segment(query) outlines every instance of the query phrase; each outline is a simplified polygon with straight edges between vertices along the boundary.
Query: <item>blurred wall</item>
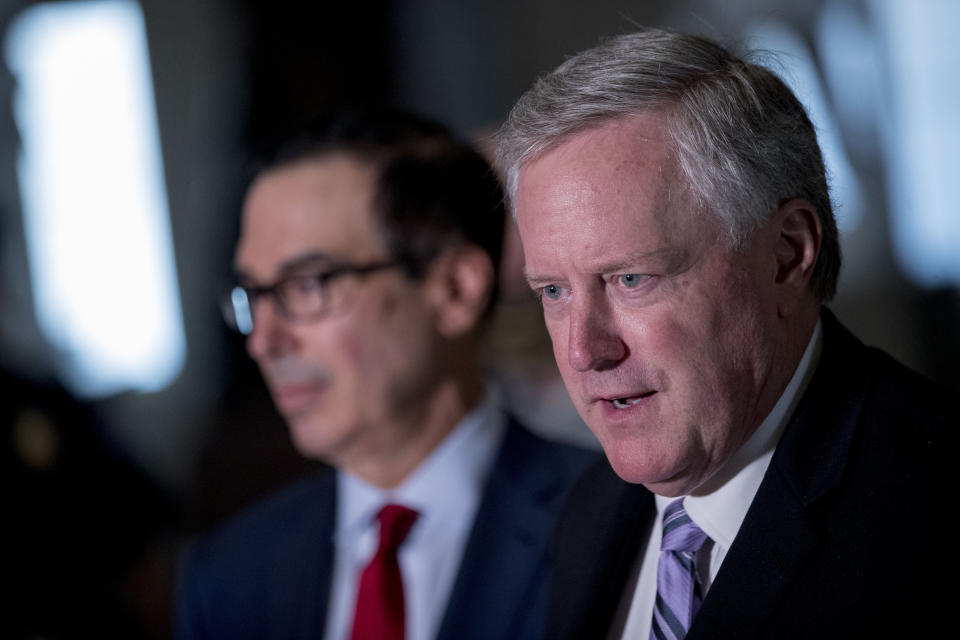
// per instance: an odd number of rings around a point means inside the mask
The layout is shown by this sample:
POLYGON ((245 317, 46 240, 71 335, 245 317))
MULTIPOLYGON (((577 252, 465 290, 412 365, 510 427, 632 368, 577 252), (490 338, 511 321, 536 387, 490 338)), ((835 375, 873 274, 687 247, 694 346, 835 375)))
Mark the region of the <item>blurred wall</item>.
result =
MULTIPOLYGON (((538 76, 603 36, 629 31, 637 25, 658 25, 701 33, 740 48, 756 43, 771 25, 788 32, 811 53, 812 67, 825 88, 824 102, 836 118, 840 143, 860 187, 862 217, 842 236, 846 262, 834 310, 862 337, 945 384, 960 388, 960 297, 955 279, 921 287, 911 282, 893 256, 889 190, 891 168, 880 151, 885 122, 868 116, 897 104, 889 78, 891 66, 877 19, 878 0, 749 1, 667 0, 639 2, 551 0, 378 0, 360 3, 305 3, 292 0, 142 0, 148 36, 187 345, 187 363, 175 384, 153 394, 126 393, 85 403, 83 426, 63 410, 48 415, 55 429, 70 431, 97 425, 90 433, 123 463, 123 475, 137 469, 146 488, 127 500, 166 510, 157 489, 180 507, 161 522, 139 515, 138 523, 169 534, 204 529, 247 502, 316 465, 296 456, 240 339, 229 334, 218 317, 216 297, 228 280, 245 178, 244 161, 253 146, 321 112, 345 105, 390 104, 437 117, 489 149, 490 137, 520 93, 538 76), (852 106, 828 79, 865 79, 856 69, 874 69, 877 93, 852 106), (840 59, 823 45, 824 28, 842 23, 855 25, 866 39, 850 39, 840 59)), ((0 361, 19 383, 56 389, 56 359, 35 324, 15 169, 19 140, 10 108, 16 79, 0 68, 0 361)), ((583 442, 591 441, 559 384, 540 314, 520 279, 518 245, 511 235, 504 283, 505 299, 491 339, 491 366, 507 383, 508 399, 522 415, 548 432, 583 442)), ((164 637, 165 599, 142 601, 138 613, 151 637, 164 637)), ((28 393, 32 405, 11 404, 11 434, 48 394, 28 393)), ((0 0, 0 32, 27 5, 29 0, 0 0)), ((139 570, 141 590, 162 591, 170 576, 151 579, 139 570)), ((25 472, 35 480, 48 477, 32 468, 25 472)), ((23 463, 26 450, 13 448, 23 463)), ((96 486, 112 486, 108 477, 96 486)))
MULTIPOLYGON (((955 282, 932 288, 919 288, 906 278, 893 258, 886 167, 879 149, 880 123, 864 130, 863 118, 843 117, 839 96, 829 94, 827 54, 819 40, 824 22, 852 16, 865 30, 880 34, 875 1, 825 0, 797 3, 772 0, 726 3, 698 0, 630 2, 603 0, 591 3, 548 0, 379 1, 357 5, 350 3, 245 2, 195 3, 146 2, 177 242, 191 340, 192 392, 204 398, 232 384, 223 362, 236 369, 246 360, 234 342, 224 336, 210 304, 214 275, 227 276, 242 179, 232 172, 246 148, 321 111, 346 104, 385 102, 434 116, 485 144, 521 92, 536 78, 573 53, 596 43, 602 36, 629 31, 637 25, 658 25, 701 33, 741 49, 754 47, 765 25, 785 25, 808 48, 839 131, 840 143, 862 190, 861 221, 843 235, 846 265, 834 309, 865 341, 882 346, 912 366, 954 387, 960 386, 960 303, 955 282)), ((518 365, 522 375, 550 376, 553 367, 537 310, 525 295, 513 300, 494 340, 503 359, 518 365)), ((883 41, 878 39, 870 50, 847 52, 846 65, 871 55, 874 64, 885 65, 883 41)), ((549 395, 538 406, 559 406, 561 412, 572 412, 570 405, 549 395)), ((890 86, 879 86, 880 96, 862 96, 873 112, 890 86)), ((789 67, 794 61, 788 53, 776 63, 789 67)), ((181 439, 184 446, 195 446, 199 440, 181 439)), ((566 423, 573 430, 578 421, 574 415, 566 423)), ((198 439, 205 430, 202 424, 193 432, 198 439)), ((847 202, 838 203, 843 217, 847 202)))
MULTIPOLYGON (((818 65, 824 62, 816 47, 817 27, 834 4, 872 25, 871 3, 852 0, 793 3, 765 0, 727 4, 696 0, 645 2, 479 1, 413 0, 342 4, 221 0, 199 3, 188 0, 143 0, 147 28, 188 348, 187 364, 176 384, 157 394, 127 394, 97 402, 116 435, 148 471, 167 486, 187 491, 200 451, 220 419, 236 382, 257 384, 239 344, 222 329, 214 301, 228 277, 244 180, 244 159, 251 146, 325 110, 349 104, 386 103, 412 109, 440 119, 486 143, 517 96, 540 74, 606 35, 628 31, 636 25, 658 25, 698 32, 737 46, 750 45, 753 24, 787 24, 810 48, 818 65)), ((866 217, 844 237, 846 264, 834 310, 869 342, 880 344, 913 366, 951 385, 958 385, 957 287, 917 288, 902 275, 892 257, 884 165, 880 154, 851 131, 845 138, 847 153, 864 190, 866 217)), ((0 314, 0 343, 11 366, 48 372, 54 367, 32 315, 14 172, 17 137, 9 112, 13 79, 4 74, 0 83, 0 197, 3 203, 3 308, 0 314)), ((545 342, 536 322, 527 332, 540 345, 522 357, 543 355, 545 342)), ((0 17, 5 23, 29 2, 6 1, 0 17)), ((508 351, 520 345, 500 340, 508 351)))

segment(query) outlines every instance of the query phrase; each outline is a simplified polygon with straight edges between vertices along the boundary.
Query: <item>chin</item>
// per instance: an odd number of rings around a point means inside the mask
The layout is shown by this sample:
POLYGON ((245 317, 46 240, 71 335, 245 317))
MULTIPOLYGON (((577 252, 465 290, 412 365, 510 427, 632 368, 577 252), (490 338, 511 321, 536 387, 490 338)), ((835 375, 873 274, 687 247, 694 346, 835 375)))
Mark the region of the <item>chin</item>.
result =
POLYGON ((306 458, 330 463, 335 449, 335 440, 332 436, 330 426, 323 426, 316 420, 311 420, 305 417, 296 418, 291 416, 287 421, 291 439, 295 449, 306 458))
POLYGON ((676 465, 663 465, 661 460, 648 460, 625 451, 621 448, 610 450, 605 450, 608 459, 615 473, 624 481, 633 484, 641 484, 653 493, 666 497, 676 497, 688 494, 697 486, 697 481, 683 470, 677 470, 676 465))
POLYGON ((609 447, 603 446, 608 460, 615 473, 623 480, 629 483, 649 485, 651 479, 657 477, 651 469, 647 461, 639 460, 628 451, 624 451, 622 446, 609 447))

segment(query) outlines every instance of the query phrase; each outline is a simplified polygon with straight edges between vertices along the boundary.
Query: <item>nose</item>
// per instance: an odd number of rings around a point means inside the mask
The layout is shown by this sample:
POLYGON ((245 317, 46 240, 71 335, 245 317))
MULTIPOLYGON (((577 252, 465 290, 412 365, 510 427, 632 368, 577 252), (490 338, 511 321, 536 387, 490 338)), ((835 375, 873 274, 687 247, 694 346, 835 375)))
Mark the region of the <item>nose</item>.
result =
POLYGON ((250 310, 252 319, 252 331, 247 335, 246 346, 248 353, 254 360, 261 362, 270 358, 289 353, 295 340, 293 335, 288 329, 286 320, 278 311, 273 296, 265 295, 254 301, 250 310))
POLYGON ((616 324, 608 305, 601 299, 583 299, 574 304, 569 319, 568 348, 567 356, 569 364, 576 371, 604 370, 613 368, 626 357, 628 350, 616 329, 616 324))

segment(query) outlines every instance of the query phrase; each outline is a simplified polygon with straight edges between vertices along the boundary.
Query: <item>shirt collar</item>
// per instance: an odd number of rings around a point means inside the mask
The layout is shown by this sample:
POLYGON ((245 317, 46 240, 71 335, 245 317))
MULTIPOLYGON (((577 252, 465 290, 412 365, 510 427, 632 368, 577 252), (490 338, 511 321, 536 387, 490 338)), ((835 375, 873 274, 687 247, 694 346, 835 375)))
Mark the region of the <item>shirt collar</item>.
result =
POLYGON ((453 526, 471 519, 463 516, 471 515, 478 505, 484 482, 493 463, 506 427, 505 415, 499 410, 495 395, 489 389, 479 404, 459 422, 446 437, 429 455, 399 486, 389 490, 383 490, 347 472, 338 472, 336 539, 357 535, 373 524, 376 513, 385 503, 397 503, 416 510, 421 514, 418 522, 448 522, 453 526))
MULTIPOLYGON (((819 319, 804 353, 791 379, 776 404, 751 437, 724 465, 717 473, 721 476, 730 476, 719 488, 706 495, 686 496, 684 506, 691 519, 706 532, 709 537, 724 548, 729 548, 741 525, 766 472, 779 439, 807 386, 818 363, 822 346, 822 328, 819 319)), ((662 511, 672 499, 657 496, 658 511, 662 511)))

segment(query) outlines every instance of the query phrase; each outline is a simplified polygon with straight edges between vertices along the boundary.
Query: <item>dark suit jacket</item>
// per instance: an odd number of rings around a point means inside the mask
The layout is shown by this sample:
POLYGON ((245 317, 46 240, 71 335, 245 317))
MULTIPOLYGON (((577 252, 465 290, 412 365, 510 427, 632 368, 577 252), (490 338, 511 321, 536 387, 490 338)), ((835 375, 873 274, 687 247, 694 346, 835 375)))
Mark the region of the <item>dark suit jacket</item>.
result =
MULTIPOLYGON (((960 624, 955 618, 960 575, 952 513, 957 510, 958 399, 876 350, 865 347, 827 311, 823 312, 824 348, 817 371, 784 433, 755 498, 688 635, 687 640, 737 638, 834 638, 923 637, 923 633, 960 624)), ((555 572, 552 576, 547 638, 605 638, 655 512, 653 496, 645 488, 620 481, 606 461, 600 461, 575 485, 558 526, 555 572)))
MULTIPOLYGON (((194 545, 183 563, 177 597, 176 636, 182 639, 215 638, 281 640, 323 637, 333 560, 333 535, 335 528, 336 474, 331 470, 298 485, 239 516, 216 533, 194 545)), ((512 420, 485 488, 439 633, 441 639, 537 638, 541 633, 546 601, 547 548, 559 509, 571 484, 598 454, 559 443, 546 442, 512 420)))

